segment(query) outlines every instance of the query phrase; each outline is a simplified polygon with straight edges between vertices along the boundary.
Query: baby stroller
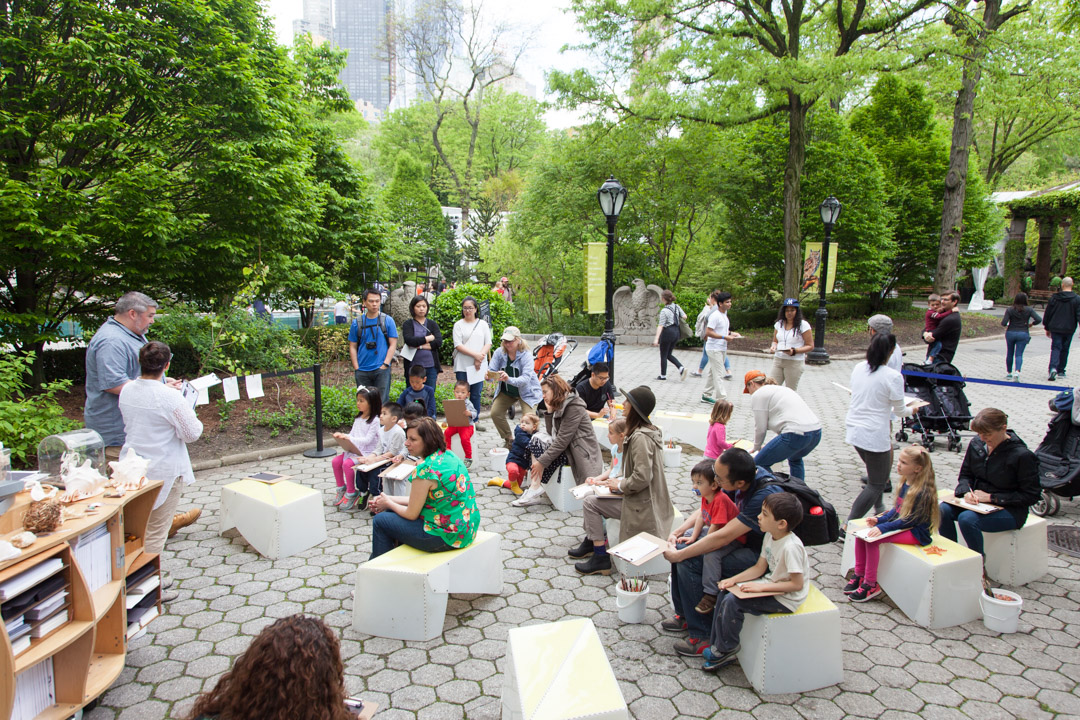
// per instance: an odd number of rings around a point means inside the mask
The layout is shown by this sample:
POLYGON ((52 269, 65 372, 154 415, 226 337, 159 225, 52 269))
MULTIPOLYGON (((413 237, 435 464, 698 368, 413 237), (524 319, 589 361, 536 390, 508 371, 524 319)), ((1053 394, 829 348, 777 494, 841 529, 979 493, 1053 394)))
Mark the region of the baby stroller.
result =
POLYGON ((614 356, 614 345, 611 339, 603 339, 589 351, 586 362, 582 363, 582 368, 574 377, 570 382, 570 387, 575 387, 583 380, 589 378, 592 372, 592 366, 599 362, 602 362, 610 364, 614 356))
POLYGON ((540 338, 533 352, 534 364, 534 369, 539 380, 543 380, 551 374, 557 374, 561 364, 578 346, 577 341, 568 339, 560 333, 555 332, 540 338))
POLYGON ((959 452, 962 445, 959 431, 968 429, 971 418, 970 407, 963 389, 966 385, 959 370, 948 362, 938 362, 931 365, 905 363, 902 370, 952 376, 957 377, 955 381, 904 375, 905 394, 926 401, 928 405, 918 408, 911 417, 903 419, 902 427, 896 435, 898 441, 907 442, 909 438, 907 430, 922 434, 921 444, 930 452, 934 451, 935 433, 947 435, 949 450, 959 452))
POLYGON ((1049 423, 1047 433, 1035 452, 1038 463, 1039 480, 1042 490, 1040 499, 1031 509, 1038 516, 1053 516, 1060 510, 1060 497, 1072 498, 1080 494, 1080 408, 1075 402, 1071 402, 1063 408, 1061 403, 1054 405, 1059 412, 1049 423))

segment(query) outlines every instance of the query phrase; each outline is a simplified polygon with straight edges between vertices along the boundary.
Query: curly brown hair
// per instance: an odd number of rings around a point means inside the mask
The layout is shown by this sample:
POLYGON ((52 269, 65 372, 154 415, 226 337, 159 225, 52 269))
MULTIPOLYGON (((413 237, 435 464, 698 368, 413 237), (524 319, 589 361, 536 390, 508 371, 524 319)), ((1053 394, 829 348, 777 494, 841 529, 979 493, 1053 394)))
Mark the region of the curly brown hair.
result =
POLYGON ((355 716, 346 708, 343 670, 338 639, 322 620, 297 614, 278 620, 263 630, 210 692, 199 697, 187 717, 191 720, 206 716, 227 720, 293 720, 300 717, 309 720, 355 720, 355 716))

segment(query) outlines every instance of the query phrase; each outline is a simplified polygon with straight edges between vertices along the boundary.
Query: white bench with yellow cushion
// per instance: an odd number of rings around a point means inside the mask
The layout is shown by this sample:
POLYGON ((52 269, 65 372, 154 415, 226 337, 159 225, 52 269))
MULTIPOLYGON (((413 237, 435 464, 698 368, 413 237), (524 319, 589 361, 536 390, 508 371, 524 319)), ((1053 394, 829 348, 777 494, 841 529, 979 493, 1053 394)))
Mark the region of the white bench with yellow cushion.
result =
POLYGON ((597 418, 592 421, 595 434, 600 447, 607 450, 611 449, 612 445, 608 437, 609 420, 602 418, 597 418))
POLYGON ((250 545, 263 556, 274 559, 292 556, 325 542, 327 535, 324 520, 322 494, 315 489, 287 481, 270 484, 246 479, 231 483, 220 489, 220 533, 235 528, 250 545))
MULTIPOLYGON (((1018 586, 1037 580, 1048 572, 1047 521, 1029 512, 1024 526, 1018 530, 983 533, 984 553, 984 568, 988 576, 996 581, 1007 585, 1018 586)), ((966 542, 957 527, 957 535, 959 542, 966 546, 966 542)), ((954 490, 942 489, 938 495, 954 494, 954 490)))
POLYGON ((479 530, 472 544, 465 548, 438 553, 429 553, 404 545, 360 565, 356 570, 352 628, 359 633, 402 640, 423 641, 433 639, 441 635, 445 618, 448 593, 501 594, 503 582, 503 561, 501 553, 501 535, 479 530))
POLYGON ((653 424, 662 429, 664 440, 677 439, 679 443, 691 445, 704 452, 706 446, 710 414, 672 411, 656 411, 649 416, 653 424))
POLYGON ((628 720, 630 716, 619 686, 592 621, 588 619, 575 619, 558 622, 526 626, 509 630, 502 697, 502 720, 628 720))
POLYGON ((811 584, 807 598, 794 613, 780 613, 758 616, 746 614, 740 637, 739 664, 757 692, 763 694, 800 693, 837 684, 843 681, 843 660, 840 615, 838 608, 817 588, 811 584))
MULTIPOLYGON (((978 598, 982 590, 982 556, 966 547, 935 534, 930 545, 926 547, 888 543, 882 545, 878 573, 878 583, 898 608, 917 624, 930 628, 945 628, 979 619, 982 615, 978 598)), ((854 565, 854 536, 848 531, 841 563, 841 574, 845 575, 854 565)), ((865 519, 848 522, 849 529, 866 526, 865 519)))
MULTIPOLYGON (((670 572, 671 567, 670 562, 660 555, 651 559, 639 566, 634 566, 622 559, 613 555, 612 560, 617 571, 623 574, 637 576, 662 574, 670 572)), ((620 534, 621 523, 619 519, 606 518, 604 522, 610 548, 618 544, 622 541, 620 534)), ((684 518, 681 512, 673 506, 674 514, 671 528, 662 535, 664 539, 682 523, 684 518)))
POLYGON ((552 476, 545 486, 546 491, 553 505, 562 512, 572 513, 582 509, 582 500, 574 496, 571 491, 575 486, 575 480, 569 465, 565 465, 560 468, 559 472, 552 476))

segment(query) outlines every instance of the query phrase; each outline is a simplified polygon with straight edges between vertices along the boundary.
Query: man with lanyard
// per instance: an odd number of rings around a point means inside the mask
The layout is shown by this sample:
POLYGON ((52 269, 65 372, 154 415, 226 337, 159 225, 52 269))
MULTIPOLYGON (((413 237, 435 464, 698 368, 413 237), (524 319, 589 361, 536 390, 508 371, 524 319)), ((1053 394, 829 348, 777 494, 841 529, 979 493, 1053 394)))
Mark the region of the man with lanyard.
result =
MULTIPOLYGON (((132 291, 125 294, 118 300, 114 308, 114 315, 101 326, 88 344, 85 358, 86 378, 85 388, 84 425, 99 434, 104 442, 106 459, 110 461, 119 459, 120 450, 126 439, 125 425, 119 405, 119 395, 124 386, 141 375, 139 352, 148 341, 145 334, 154 321, 158 304, 144 293, 132 291)), ((169 534, 170 538, 181 528, 191 524, 201 515, 201 509, 194 508, 175 515, 169 534)), ((180 391, 182 381, 174 379, 165 379, 168 385, 180 391)))
POLYGON ((679 655, 699 656, 707 646, 713 615, 698 613, 695 609, 704 594, 702 585, 703 555, 745 537, 745 546, 726 555, 722 561, 721 578, 731 577, 753 566, 760 555, 763 538, 757 519, 766 495, 783 491, 778 485, 766 483, 774 476, 767 470, 756 466, 752 455, 745 450, 732 448, 727 450, 715 461, 714 470, 723 490, 732 495, 740 514, 715 532, 706 534, 693 543, 669 548, 663 555, 671 564, 672 599, 677 613, 673 619, 663 621, 661 626, 665 631, 688 634, 686 640, 676 642, 673 647, 679 655))
POLYGON ((357 386, 376 387, 384 404, 389 401, 390 376, 390 365, 395 353, 398 335, 394 319, 380 311, 381 301, 380 293, 374 289, 368 289, 365 293, 363 302, 365 311, 360 317, 353 320, 348 337, 352 365, 357 386))
POLYGON ((610 382, 610 370, 608 364, 604 362, 596 362, 591 368, 590 377, 579 382, 575 387, 575 391, 583 400, 592 419, 606 417, 614 419, 614 392, 610 382))

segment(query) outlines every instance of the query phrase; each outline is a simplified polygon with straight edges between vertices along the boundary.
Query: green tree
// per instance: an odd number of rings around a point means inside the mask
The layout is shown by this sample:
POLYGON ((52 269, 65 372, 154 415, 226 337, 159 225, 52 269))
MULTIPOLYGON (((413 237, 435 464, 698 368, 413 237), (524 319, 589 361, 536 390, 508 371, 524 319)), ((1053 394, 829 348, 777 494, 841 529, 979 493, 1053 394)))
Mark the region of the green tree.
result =
POLYGON ((402 153, 398 159, 393 178, 383 194, 382 201, 387 219, 395 225, 399 242, 389 247, 386 260, 400 270, 417 267, 424 263, 425 258, 432 259, 441 258, 446 248, 446 224, 439 201, 424 180, 424 168, 416 159, 407 153, 402 153))
POLYGON ((315 194, 307 174, 306 144, 297 142, 293 130, 301 118, 297 70, 276 43, 256 1, 192 0, 126 4, 58 0, 8 3, 0 17, 0 154, 4 166, 0 184, 0 266, 4 268, 0 300, 0 332, 21 352, 41 346, 66 318, 85 319, 128 288, 207 301, 227 297, 244 282, 241 270, 263 252, 291 245, 312 229, 306 209, 315 194))

